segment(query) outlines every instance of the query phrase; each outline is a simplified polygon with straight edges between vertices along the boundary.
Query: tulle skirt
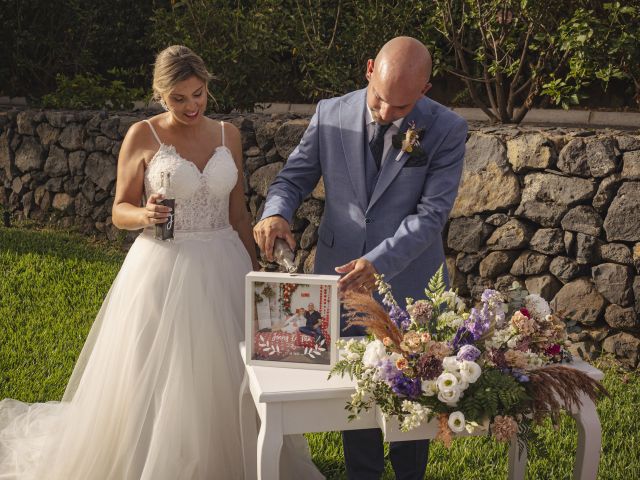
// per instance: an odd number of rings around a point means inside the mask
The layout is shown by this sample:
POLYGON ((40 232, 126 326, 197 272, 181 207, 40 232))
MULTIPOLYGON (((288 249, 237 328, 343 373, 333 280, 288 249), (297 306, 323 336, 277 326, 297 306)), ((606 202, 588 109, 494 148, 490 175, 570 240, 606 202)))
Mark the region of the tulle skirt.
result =
POLYGON ((244 276, 251 268, 250 259, 236 232, 228 228, 209 232, 177 233, 175 241, 161 242, 145 231, 133 244, 96 318, 61 402, 26 404, 13 400, 0 401, 0 480, 65 480, 112 479, 116 480, 241 479, 243 474, 238 412, 238 393, 244 369, 238 349, 244 330, 244 276))

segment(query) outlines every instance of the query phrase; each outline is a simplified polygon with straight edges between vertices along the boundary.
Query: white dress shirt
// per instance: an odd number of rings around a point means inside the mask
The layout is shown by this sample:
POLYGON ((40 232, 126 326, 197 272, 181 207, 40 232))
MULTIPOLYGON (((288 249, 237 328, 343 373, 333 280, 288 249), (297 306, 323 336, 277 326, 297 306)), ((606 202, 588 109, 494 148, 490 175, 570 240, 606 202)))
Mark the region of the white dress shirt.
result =
MULTIPOLYGON (((383 164, 387 155, 389 151, 392 146, 392 137, 398 133, 401 125, 405 117, 403 117, 393 122, 385 133, 384 140, 384 145, 381 163, 381 165, 383 164)), ((367 129, 368 139, 369 143, 373 137, 375 128, 375 120, 374 120, 370 109, 367 104, 366 113, 367 129)))

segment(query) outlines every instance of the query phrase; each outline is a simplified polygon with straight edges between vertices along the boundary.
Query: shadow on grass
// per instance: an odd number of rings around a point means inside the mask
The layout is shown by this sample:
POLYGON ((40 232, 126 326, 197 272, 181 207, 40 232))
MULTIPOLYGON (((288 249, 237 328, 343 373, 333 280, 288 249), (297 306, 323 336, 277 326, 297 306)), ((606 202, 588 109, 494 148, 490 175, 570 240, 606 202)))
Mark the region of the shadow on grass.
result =
POLYGON ((10 252, 20 255, 30 254, 55 256, 61 259, 75 259, 82 258, 87 260, 108 262, 121 261, 125 255, 124 251, 116 245, 103 241, 94 240, 76 233, 50 230, 35 230, 16 227, 8 228, 0 227, 0 252, 10 252))

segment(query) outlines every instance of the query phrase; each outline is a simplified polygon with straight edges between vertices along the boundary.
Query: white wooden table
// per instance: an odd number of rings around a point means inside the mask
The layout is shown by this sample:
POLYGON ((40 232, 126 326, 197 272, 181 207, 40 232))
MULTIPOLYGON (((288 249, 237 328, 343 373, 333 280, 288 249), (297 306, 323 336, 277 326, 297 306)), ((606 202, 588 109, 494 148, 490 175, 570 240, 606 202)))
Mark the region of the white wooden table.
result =
MULTIPOLYGON (((279 480, 279 461, 284 435, 372 428, 380 428, 375 409, 363 413, 359 419, 349 422, 345 405, 355 391, 354 382, 348 378, 334 377, 327 381, 327 371, 255 366, 247 366, 240 393, 240 412, 244 462, 246 480, 279 480), (257 427, 256 410, 260 421, 259 432, 257 427)), ((596 480, 601 446, 601 428, 595 405, 588 397, 583 397, 581 407, 569 413, 576 420, 578 428, 578 445, 573 478, 577 480, 596 480)), ((516 439, 509 448, 508 479, 524 480, 527 457, 526 449, 520 454, 516 439)), ((426 438, 433 439, 437 433, 437 421, 433 421, 416 431, 408 432, 403 439, 426 438)), ((595 380, 602 380, 603 374, 594 367, 582 361, 577 361, 570 366, 584 371, 595 380)), ((239 346, 244 360, 245 356, 244 341, 239 346)), ((387 439, 393 432, 383 430, 387 439)), ((487 432, 477 432, 482 435, 487 432)))

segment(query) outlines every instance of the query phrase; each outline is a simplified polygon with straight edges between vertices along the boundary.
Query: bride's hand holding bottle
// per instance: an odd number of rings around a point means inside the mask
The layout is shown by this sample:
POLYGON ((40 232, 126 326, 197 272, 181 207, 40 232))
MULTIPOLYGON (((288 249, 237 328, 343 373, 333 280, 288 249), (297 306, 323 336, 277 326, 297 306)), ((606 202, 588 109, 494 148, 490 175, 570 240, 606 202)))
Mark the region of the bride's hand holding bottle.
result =
POLYGON ((152 226, 158 224, 166 223, 170 217, 172 209, 168 207, 158 204, 158 202, 164 199, 164 196, 160 194, 151 194, 148 199, 145 206, 141 210, 141 217, 140 222, 143 227, 152 226))

